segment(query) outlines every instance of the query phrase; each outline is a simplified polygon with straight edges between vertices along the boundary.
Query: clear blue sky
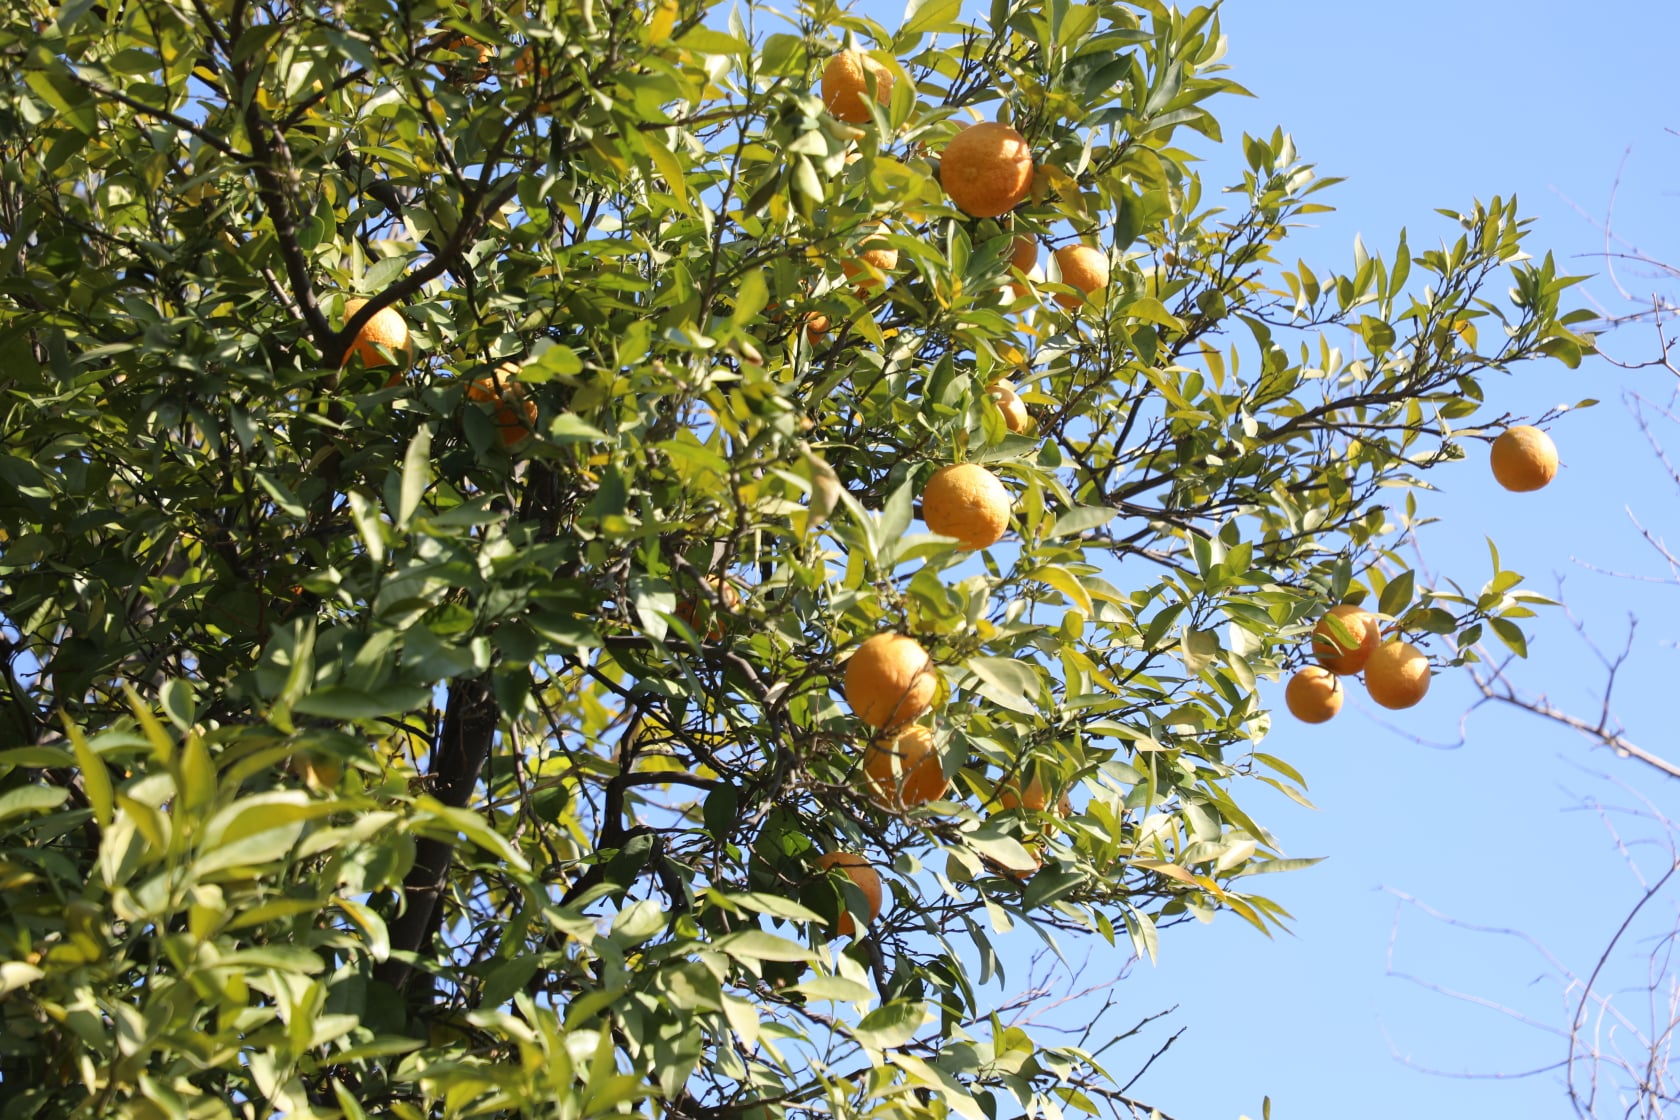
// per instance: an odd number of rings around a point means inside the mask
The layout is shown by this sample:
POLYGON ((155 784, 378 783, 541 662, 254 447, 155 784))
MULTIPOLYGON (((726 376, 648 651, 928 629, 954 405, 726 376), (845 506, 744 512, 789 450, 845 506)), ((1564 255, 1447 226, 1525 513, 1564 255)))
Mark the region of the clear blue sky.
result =
MULTIPOLYGON (((1579 808, 1589 797, 1631 805, 1635 797, 1595 774, 1619 777, 1671 814, 1680 813, 1680 788, 1521 713, 1484 709, 1459 727, 1474 696, 1466 681, 1444 676, 1394 734, 1357 690, 1337 721, 1310 729, 1281 714, 1267 748, 1304 770, 1317 814, 1278 799, 1267 819, 1294 856, 1329 856, 1319 868, 1265 884, 1296 915, 1295 934, 1269 942, 1233 919, 1164 934, 1162 964, 1137 968, 1120 992, 1139 1014, 1177 1003, 1184 1034, 1135 1090, 1182 1120, 1258 1119, 1261 1095, 1270 1094, 1277 1120, 1574 1116, 1557 1074, 1475 1081, 1424 1074, 1401 1060, 1454 1073, 1513 1074, 1560 1061, 1564 1043, 1539 1029, 1386 975, 1392 935, 1395 969, 1562 1025, 1572 1008, 1536 953, 1511 939, 1453 930, 1416 911, 1397 913, 1395 889, 1466 922, 1524 930, 1585 976, 1638 892, 1600 817, 1579 808)), ((1234 77, 1258 96, 1218 108, 1229 139, 1281 125, 1322 173, 1350 180, 1322 197, 1339 208, 1293 242, 1288 252, 1346 268, 1355 232, 1386 255, 1403 225, 1415 250, 1450 232, 1432 210, 1515 193, 1536 223, 1532 246, 1552 249, 1571 271, 1604 273, 1601 226, 1616 184, 1616 230, 1655 257, 1680 262, 1680 139, 1671 48, 1680 37, 1680 9, 1668 4, 1418 0, 1405 4, 1350 4, 1342 0, 1230 0, 1223 13, 1234 77)), ((1627 505, 1660 534, 1674 522, 1676 488, 1645 445, 1621 398, 1629 388, 1666 402, 1673 378, 1663 372, 1628 373, 1597 360, 1577 370, 1526 370, 1489 386, 1489 401, 1523 415, 1590 396, 1604 403, 1551 425, 1565 465, 1554 485, 1534 495, 1509 495, 1493 486, 1482 455, 1442 472, 1423 508, 1442 519, 1424 538, 1429 564, 1478 586, 1488 573, 1484 534, 1496 538, 1506 564, 1549 593, 1564 576, 1564 594, 1602 642, 1619 649, 1630 611, 1640 616, 1639 639, 1617 694, 1617 711, 1644 747, 1680 755, 1669 729, 1680 622, 1680 587, 1599 576, 1579 562, 1662 577, 1667 571, 1627 519, 1627 505)), ((1519 679, 1583 714, 1595 713, 1602 672, 1558 611, 1534 621, 1535 653, 1519 679)), ((1648 357, 1656 348, 1652 332, 1633 328, 1606 343, 1619 356, 1648 357)), ((1585 288, 1607 306, 1624 307, 1603 275, 1585 288)), ((1680 891, 1653 907, 1671 928, 1680 891)), ((1639 857, 1660 875, 1668 856, 1643 848, 1639 857)), ((1207 181, 1219 183, 1222 155, 1208 152, 1207 181)), ((1653 282, 1633 271, 1622 278, 1638 292, 1653 282)))

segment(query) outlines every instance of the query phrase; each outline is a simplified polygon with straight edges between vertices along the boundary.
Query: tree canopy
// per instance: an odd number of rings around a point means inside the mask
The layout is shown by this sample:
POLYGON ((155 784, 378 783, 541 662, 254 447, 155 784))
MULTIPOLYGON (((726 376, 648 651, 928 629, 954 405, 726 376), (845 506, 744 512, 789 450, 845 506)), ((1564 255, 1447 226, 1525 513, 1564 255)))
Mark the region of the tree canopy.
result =
POLYGON ((1309 632, 1331 606, 1357 602, 1442 665, 1468 657, 1486 629, 1519 652, 1533 597, 1498 562, 1480 590, 1426 582, 1396 553, 1428 470, 1503 427, 1494 377, 1537 357, 1576 363, 1590 346, 1550 257, 1530 258, 1514 199, 1443 212, 1454 230, 1436 249, 1357 250, 1345 272, 1290 261, 1286 239, 1328 186, 1283 132, 1243 139, 1236 182, 1204 185, 1195 159, 1222 144, 1218 99, 1245 92, 1225 72, 1217 10, 1142 3, 999 0, 971 23, 954 0, 913 0, 896 28, 823 0, 783 12, 697 0, 397 0, 351 5, 225 0, 27 0, 0 12, 0 1075, 5 1117, 928 1116, 1143 1110, 1099 1040, 1049 1040, 998 1015, 1009 938, 1092 939, 1153 956, 1163 927, 1226 910, 1266 931, 1288 919, 1253 877, 1302 866, 1241 803, 1258 782, 1303 799, 1303 776, 1263 748, 1271 718, 1261 688, 1310 660, 1309 632), (964 126, 996 120, 1018 134, 1031 187, 1017 199, 990 142, 942 159, 964 126), (851 658, 878 634, 909 636, 907 677, 851 658), (1006 505, 965 484, 920 501, 937 469, 983 465, 1006 505), (1004 514, 1001 541, 934 531, 1004 514), (850 100, 822 88, 835 56, 855 75, 850 100))

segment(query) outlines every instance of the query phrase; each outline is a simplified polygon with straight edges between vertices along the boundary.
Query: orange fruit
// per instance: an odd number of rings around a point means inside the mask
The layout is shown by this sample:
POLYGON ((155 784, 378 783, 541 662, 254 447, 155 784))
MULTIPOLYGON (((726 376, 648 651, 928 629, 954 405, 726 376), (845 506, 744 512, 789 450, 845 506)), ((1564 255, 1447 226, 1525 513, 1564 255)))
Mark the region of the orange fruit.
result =
MULTIPOLYGON (((387 306, 374 313, 361 327, 341 357, 340 368, 347 366, 353 357, 359 358, 363 367, 369 369, 392 365, 406 367, 412 364, 413 358, 409 331, 401 314, 393 307, 387 306), (388 358, 379 352, 382 346, 394 357, 388 358)), ((344 312, 346 325, 369 301, 362 298, 352 298, 345 301, 344 312)))
POLYGON ((1365 667, 1365 682, 1368 693, 1375 702, 1386 708, 1399 710, 1411 707, 1423 699, 1429 687, 1431 670, 1426 656, 1411 644, 1395 640, 1381 645, 1371 656, 1365 667))
POLYGON ((873 75, 875 82, 875 100, 882 105, 889 104, 895 80, 893 73, 879 62, 860 51, 840 51, 828 60, 821 77, 821 94, 823 102, 834 117, 850 123, 865 123, 871 119, 868 88, 866 75, 873 75))
POLYGON ((842 271, 848 279, 858 283, 859 295, 866 295, 885 286, 888 275, 897 267, 899 254, 897 249, 875 238, 886 231, 877 227, 874 233, 866 236, 856 256, 842 262, 842 271))
MULTIPOLYGON (((818 867, 825 872, 837 867, 863 893, 868 909, 868 921, 872 922, 879 916, 883 902, 883 886, 879 875, 867 859, 861 855, 853 852, 838 851, 826 853, 816 860, 818 867)), ((835 936, 851 936, 856 933, 856 927, 850 910, 840 915, 835 926, 835 936)))
POLYGON ((1331 608, 1315 627, 1313 633, 1313 655, 1323 667, 1337 675, 1352 675, 1361 671, 1377 647, 1380 637, 1378 620, 1372 615, 1350 604, 1343 604, 1331 608), (1325 619, 1335 618, 1354 641, 1350 646, 1336 635, 1325 619))
MULTIPOLYGON (((1019 271, 1030 280, 1037 265, 1039 247, 1037 239, 1030 235, 1017 235, 1011 245, 1008 259, 1011 266, 1019 271)), ((1025 295, 1028 289, 1025 284, 1017 280, 1011 280, 1009 285, 1012 295, 1017 299, 1025 295)))
POLYGON ((940 180, 947 194, 958 209, 973 217, 998 217, 1010 211, 1027 197, 1031 190, 1034 174, 1032 154, 1023 136, 1012 127, 998 122, 982 122, 965 127, 946 146, 941 156, 940 180))
POLYGON ((1286 687, 1285 702, 1288 709, 1295 717, 1306 723, 1313 724, 1323 723, 1337 714, 1343 705, 1345 694, 1338 677, 1328 669, 1316 665, 1304 667, 1292 676, 1286 687))
POLYGON ((865 750, 861 764, 869 794, 883 809, 902 810, 939 799, 950 785, 943 773, 940 756, 935 748, 933 730, 925 725, 913 724, 896 733, 890 739, 876 738, 865 750))
POLYGON ((1543 488, 1555 477, 1558 467, 1558 453, 1552 440, 1543 430, 1530 426, 1517 426, 1508 429, 1494 440, 1491 448, 1490 463, 1493 474, 1501 486, 1513 492, 1530 492, 1543 488))
POLYGON ((1009 256, 1009 263, 1024 274, 1029 273, 1037 262, 1039 247, 1037 239, 1029 234, 1022 234, 1015 237, 1011 245, 1009 256))
POLYGON ((740 605, 740 596, 730 583, 715 575, 707 575, 701 581, 713 590, 702 595, 686 598, 676 606, 674 614, 695 629, 703 639, 715 641, 721 639, 725 633, 724 620, 716 605, 717 597, 721 596, 723 612, 732 612, 740 605), (710 625, 703 631, 696 628, 697 619, 710 619, 710 625))
MULTIPOLYGON (((539 60, 535 46, 528 45, 515 56, 514 65, 516 84, 523 86, 539 86, 547 82, 549 75, 549 68, 545 60, 539 60)), ((537 112, 550 112, 552 108, 552 101, 542 100, 535 103, 534 107, 537 112)))
POLYGON ((1025 405, 1016 393, 1011 382, 999 380, 987 386, 986 392, 996 403, 1004 418, 1006 426, 1011 433, 1020 434, 1027 432, 1032 426, 1032 421, 1025 405))
POLYGON ((829 316, 819 313, 812 313, 805 318, 804 323, 805 337, 810 345, 817 345, 832 326, 829 316))
POLYGON ((936 695, 939 677, 930 657, 915 638, 890 632, 876 633, 862 643, 847 662, 843 687, 846 700, 860 719, 876 728, 897 728, 918 718, 930 708, 936 695))
POLYGON ((495 376, 478 379, 469 383, 466 389, 466 397, 470 401, 495 405, 494 418, 499 430, 501 441, 505 447, 510 447, 532 434, 538 415, 537 404, 528 397, 525 387, 516 380, 519 370, 519 363, 508 361, 501 364, 495 369, 495 376))
MULTIPOLYGON (((1023 789, 1018 775, 999 785, 993 793, 999 808, 1007 811, 1022 808, 1035 812, 1043 812, 1049 803, 1049 796, 1039 776, 1036 772, 1023 789)), ((1065 790, 1057 802, 1056 815, 1066 817, 1071 811, 1071 798, 1065 790)))
POLYGON ((465 34, 457 32, 449 32, 440 35, 434 42, 443 51, 464 58, 469 55, 476 58, 476 67, 457 62, 445 63, 442 69, 446 77, 462 77, 474 83, 485 82, 489 73, 488 65, 494 52, 490 45, 465 34))
POLYGON ((922 497, 922 516, 929 529, 935 533, 956 538, 968 549, 986 548, 1000 540, 1008 528, 1012 501, 1000 480, 986 468, 975 462, 943 466, 931 476, 924 489, 922 497))
POLYGON ((1053 255, 1059 271, 1061 282, 1079 290, 1084 296, 1058 292, 1054 299, 1065 308, 1078 309, 1085 298, 1106 287, 1109 280, 1109 268, 1107 256, 1101 250, 1078 243, 1057 249, 1053 255))

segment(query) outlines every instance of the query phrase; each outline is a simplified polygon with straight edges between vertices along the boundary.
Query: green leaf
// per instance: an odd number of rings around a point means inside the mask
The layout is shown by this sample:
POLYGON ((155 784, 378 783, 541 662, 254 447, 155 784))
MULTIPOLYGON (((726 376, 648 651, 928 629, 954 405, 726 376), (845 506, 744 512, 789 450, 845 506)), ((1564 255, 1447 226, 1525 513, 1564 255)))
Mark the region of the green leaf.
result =
POLYGON ((296 712, 341 720, 370 720, 423 709, 431 703, 431 690, 416 686, 393 685, 370 693, 340 685, 335 685, 315 690, 298 699, 292 708, 296 712))
POLYGON ((573 413, 561 412, 552 419, 546 433, 549 441, 560 445, 579 442, 606 442, 609 437, 597 428, 585 422, 573 413))
POLYGON ((429 796, 421 796, 415 802, 416 824, 423 824, 428 816, 446 825, 492 855, 500 858, 517 871, 528 873, 530 869, 529 861, 502 836, 488 825, 483 817, 476 813, 446 805, 429 796))
POLYGON ((690 29, 676 41, 679 47, 705 54, 733 56, 741 55, 747 51, 747 45, 742 39, 701 26, 690 29))
POLYGON ((741 960, 783 962, 808 961, 816 959, 816 955, 813 951, 790 940, 761 930, 747 930, 726 935, 713 943, 715 949, 741 960))
POLYGON ((961 0, 910 0, 905 12, 902 27, 895 41, 895 45, 906 41, 907 37, 930 33, 937 33, 955 29, 961 14, 961 0))
POLYGON ((1414 593, 1414 572, 1407 570, 1390 580, 1384 588, 1379 601, 1379 613, 1397 618, 1403 614, 1412 601, 1414 593))
POLYGON ((113 788, 106 765, 93 749, 79 727, 65 714, 62 719, 73 748, 78 768, 82 776, 84 790, 97 823, 102 829, 110 827, 113 810, 113 788))
POLYGON ((67 788, 36 785, 26 785, 14 789, 0 796, 0 823, 19 817, 49 811, 58 807, 70 796, 67 788))
POLYGON ((1105 507, 1079 506, 1059 514, 1045 537, 1046 541, 1062 539, 1102 527, 1118 515, 1118 511, 1105 507))
POLYGON ((1037 714, 1041 708, 1039 700, 1043 686, 1036 672, 1029 665, 1010 659, 976 655, 964 662, 964 667, 978 679, 976 690, 985 698, 1007 709, 1027 714, 1037 714))
POLYGON ((610 933, 614 940, 627 949, 638 945, 655 935, 666 925, 667 919, 662 907, 652 899, 640 899, 620 910, 613 920, 610 933))
POLYGON ((1420 630, 1430 633, 1445 635, 1453 633, 1457 627, 1457 621, 1450 612, 1439 608, 1418 608, 1407 613, 1402 620, 1403 628, 1420 630))
POLYGON ((928 1019, 929 1010, 922 1001, 896 1000, 885 1004, 864 1016, 853 1031, 853 1035, 861 1045, 873 1050, 882 1051, 901 1046, 912 1040, 928 1019))
POLYGON ((1514 623, 1502 618, 1491 618, 1487 620, 1503 644, 1519 657, 1527 658, 1526 639, 1521 629, 1514 623))
POLYGON ((812 999, 831 1000, 839 1002, 866 1002, 874 999, 874 991, 868 986, 855 980, 836 976, 818 976, 795 985, 791 990, 812 999))
POLYGON ((31 89, 51 105, 72 128, 85 135, 92 135, 97 127, 96 106, 89 92, 71 80, 68 76, 55 71, 32 71, 24 74, 24 79, 31 89))
POLYGON ((1038 868, 1039 862, 1017 839, 1006 831, 1008 825, 988 823, 964 835, 963 840, 979 854, 1011 871, 1030 873, 1038 868))
POLYGON ((409 442, 404 455, 401 485, 401 498, 394 525, 398 531, 406 531, 431 480, 431 455, 432 433, 429 426, 421 426, 409 442))
POLYGON ((333 902, 349 916, 362 931, 366 940, 370 955, 375 962, 383 962, 388 958, 390 950, 389 934, 384 920, 373 910, 360 902, 341 896, 335 896, 333 902))

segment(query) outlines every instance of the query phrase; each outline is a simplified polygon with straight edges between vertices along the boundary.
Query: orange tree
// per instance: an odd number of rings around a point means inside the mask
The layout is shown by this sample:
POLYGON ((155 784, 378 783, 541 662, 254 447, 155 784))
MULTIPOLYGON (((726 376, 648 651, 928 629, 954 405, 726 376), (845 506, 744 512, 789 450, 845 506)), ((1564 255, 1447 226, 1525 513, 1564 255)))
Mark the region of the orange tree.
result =
POLYGON ((1299 793, 1299 775, 1260 748, 1270 722, 1260 687, 1308 659, 1311 628, 1330 605, 1356 601, 1441 663, 1459 659, 1487 625, 1519 647, 1526 600, 1503 571, 1479 594, 1420 586, 1387 547, 1415 514, 1383 504, 1504 420, 1483 406, 1484 378, 1538 355, 1574 362, 1588 345, 1558 302, 1570 280, 1524 254, 1514 202, 1474 206, 1438 250, 1357 256, 1345 275, 1288 265, 1280 244, 1323 186, 1283 134, 1243 139, 1234 182, 1215 203, 1180 145, 1215 147, 1223 44, 1214 12, 1140 3, 1001 0, 970 25, 954 0, 916 0, 895 29, 819 0, 783 14, 678 0, 384 0, 347 6, 268 0, 20 0, 0 13, 0 1041, 5 1117, 942 1115, 1138 1106, 1091 1048, 1050 1044, 995 1016, 999 937, 1012 924, 1154 954, 1161 926, 1226 909, 1265 929, 1285 917, 1251 877, 1296 865, 1238 802, 1253 781, 1299 793), (976 464, 939 498, 962 539, 917 530, 918 495, 938 468, 976 464), (913 639, 855 676, 879 728, 847 704, 851 653, 884 632, 913 639), (855 88, 842 121, 823 102, 821 73, 844 50, 855 88), (893 751, 931 738, 946 785, 893 751), (943 168, 943 150, 967 123, 989 124, 943 168))

